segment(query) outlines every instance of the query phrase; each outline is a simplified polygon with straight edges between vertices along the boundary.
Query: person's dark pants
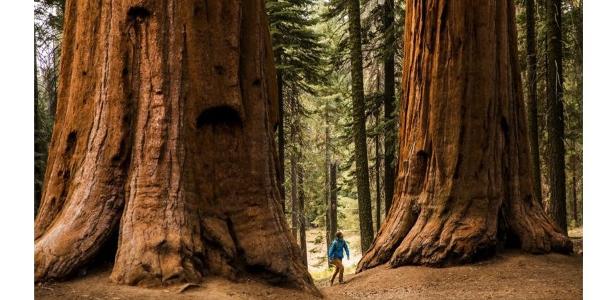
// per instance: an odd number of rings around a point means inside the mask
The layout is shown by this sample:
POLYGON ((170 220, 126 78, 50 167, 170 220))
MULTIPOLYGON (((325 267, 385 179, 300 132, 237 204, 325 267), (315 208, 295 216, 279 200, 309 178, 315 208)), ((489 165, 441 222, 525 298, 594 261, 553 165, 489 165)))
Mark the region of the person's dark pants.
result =
POLYGON ((344 267, 341 259, 335 259, 331 261, 331 264, 335 266, 336 269, 330 281, 332 285, 334 281, 338 273, 339 273, 339 282, 342 283, 343 281, 343 279, 344 267))

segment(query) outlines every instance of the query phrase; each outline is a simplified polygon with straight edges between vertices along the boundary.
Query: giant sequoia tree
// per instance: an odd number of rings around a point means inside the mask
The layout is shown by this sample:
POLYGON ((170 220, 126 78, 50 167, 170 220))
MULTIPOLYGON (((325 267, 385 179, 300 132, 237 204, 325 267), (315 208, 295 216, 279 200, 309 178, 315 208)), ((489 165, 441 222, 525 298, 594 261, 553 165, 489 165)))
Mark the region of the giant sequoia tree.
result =
POLYGON ((276 84, 267 22, 262 1, 131 1, 127 0, 99 1, 69 0, 66 5, 58 106, 40 211, 35 224, 35 279, 39 281, 64 277, 96 257, 104 242, 119 230, 119 241, 111 280, 122 284, 155 285, 199 280, 208 273, 234 278, 247 273, 317 293, 283 217, 273 127, 277 120, 276 84))
POLYGON ((532 253, 543 253, 551 251, 571 252, 571 243, 543 212, 533 193, 528 140, 516 46, 516 33, 513 1, 487 0, 476 1, 408 0, 407 5, 400 119, 400 162, 392 207, 375 241, 357 266, 360 271, 387 262, 394 266, 406 264, 445 265, 471 262, 493 254, 498 245, 515 246, 532 253))

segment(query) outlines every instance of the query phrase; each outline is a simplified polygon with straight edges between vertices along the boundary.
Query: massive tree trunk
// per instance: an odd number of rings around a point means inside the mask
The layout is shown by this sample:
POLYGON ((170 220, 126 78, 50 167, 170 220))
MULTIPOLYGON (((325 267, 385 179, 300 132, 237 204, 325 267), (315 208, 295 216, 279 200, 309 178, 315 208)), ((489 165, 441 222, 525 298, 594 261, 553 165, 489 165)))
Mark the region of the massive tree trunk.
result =
POLYGON ((146 286, 198 281, 208 273, 233 278, 247 274, 317 293, 283 217, 273 128, 278 119, 274 69, 263 1, 128 1, 88 1, 68 0, 66 10, 57 116, 52 139, 41 209, 35 224, 35 280, 40 281, 65 277, 96 257, 104 242, 119 229, 119 241, 111 280, 117 283, 146 286))
POLYGON ((361 47, 360 0, 348 0, 349 29, 349 33, 351 60, 352 94, 353 104, 353 127, 355 166, 358 200, 359 220, 362 252, 366 252, 373 240, 372 216, 367 149, 365 117, 365 109, 362 54, 361 47))
POLYGON ((538 203, 542 204, 542 182, 540 163, 538 116, 537 87, 537 68, 536 45, 535 18, 535 0, 525 0, 526 16, 526 40, 527 62, 527 77, 528 99, 527 103, 528 121, 528 126, 530 146, 532 173, 534 179, 533 184, 534 194, 538 203))
POLYGON ((529 157, 529 151, 516 47, 516 33, 513 1, 487 0, 478 1, 408 0, 406 14, 405 51, 400 120, 400 166, 392 207, 374 243, 358 265, 358 270, 364 270, 387 262, 393 266, 412 264, 439 266, 472 262, 493 255, 498 245, 517 246, 528 252, 541 253, 552 251, 571 252, 572 245, 543 212, 533 193, 529 157))
POLYGON ((396 139, 394 127, 395 121, 394 117, 395 103, 395 51, 396 47, 391 47, 396 43, 394 23, 395 9, 394 0, 385 0, 383 12, 383 27, 385 31, 384 74, 384 91, 383 95, 384 107, 384 120, 386 124, 386 130, 384 136, 384 191, 385 213, 388 214, 393 197, 395 177, 395 163, 396 139))
POLYGON ((566 202, 565 152, 564 137, 563 87, 563 82, 564 78, 562 58, 561 5, 561 0, 546 0, 547 36, 547 128, 549 145, 548 149, 549 159, 549 176, 550 206, 548 211, 553 219, 563 232, 567 233, 566 202))

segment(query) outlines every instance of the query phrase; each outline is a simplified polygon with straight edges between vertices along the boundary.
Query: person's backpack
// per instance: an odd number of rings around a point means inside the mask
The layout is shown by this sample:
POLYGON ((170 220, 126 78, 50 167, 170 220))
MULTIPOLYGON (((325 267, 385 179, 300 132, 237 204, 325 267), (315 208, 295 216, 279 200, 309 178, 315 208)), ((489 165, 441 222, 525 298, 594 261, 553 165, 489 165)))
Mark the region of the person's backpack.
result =
MULTIPOLYGON (((327 254, 327 256, 329 252, 334 253, 337 249, 338 245, 337 240, 336 238, 332 243, 330 249, 333 251, 328 251, 327 254)), ((332 257, 328 257, 328 263, 329 267, 333 267, 335 265, 332 263, 333 259, 332 257)))
POLYGON ((331 252, 335 253, 337 250, 339 246, 338 244, 338 240, 336 239, 335 239, 332 244, 332 247, 333 251, 331 252))
POLYGON ((335 239, 332 243, 331 247, 332 249, 332 251, 330 252, 334 253, 338 251, 339 247, 343 247, 343 245, 340 245, 339 241, 337 240, 339 239, 335 239))

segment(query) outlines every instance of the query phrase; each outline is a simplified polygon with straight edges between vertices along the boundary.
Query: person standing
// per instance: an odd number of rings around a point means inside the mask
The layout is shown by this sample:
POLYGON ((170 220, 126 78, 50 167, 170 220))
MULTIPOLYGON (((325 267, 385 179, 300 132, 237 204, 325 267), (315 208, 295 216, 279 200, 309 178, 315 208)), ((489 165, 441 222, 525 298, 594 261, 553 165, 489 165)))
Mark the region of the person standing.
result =
POLYGON ((348 260, 350 259, 349 250, 347 243, 343 238, 343 235, 341 231, 336 232, 336 239, 332 242, 328 252, 329 265, 334 265, 336 269, 330 281, 330 285, 333 285, 336 276, 339 272, 339 283, 342 284, 344 283, 343 279, 344 267, 342 262, 343 256, 343 251, 345 251, 348 260))

